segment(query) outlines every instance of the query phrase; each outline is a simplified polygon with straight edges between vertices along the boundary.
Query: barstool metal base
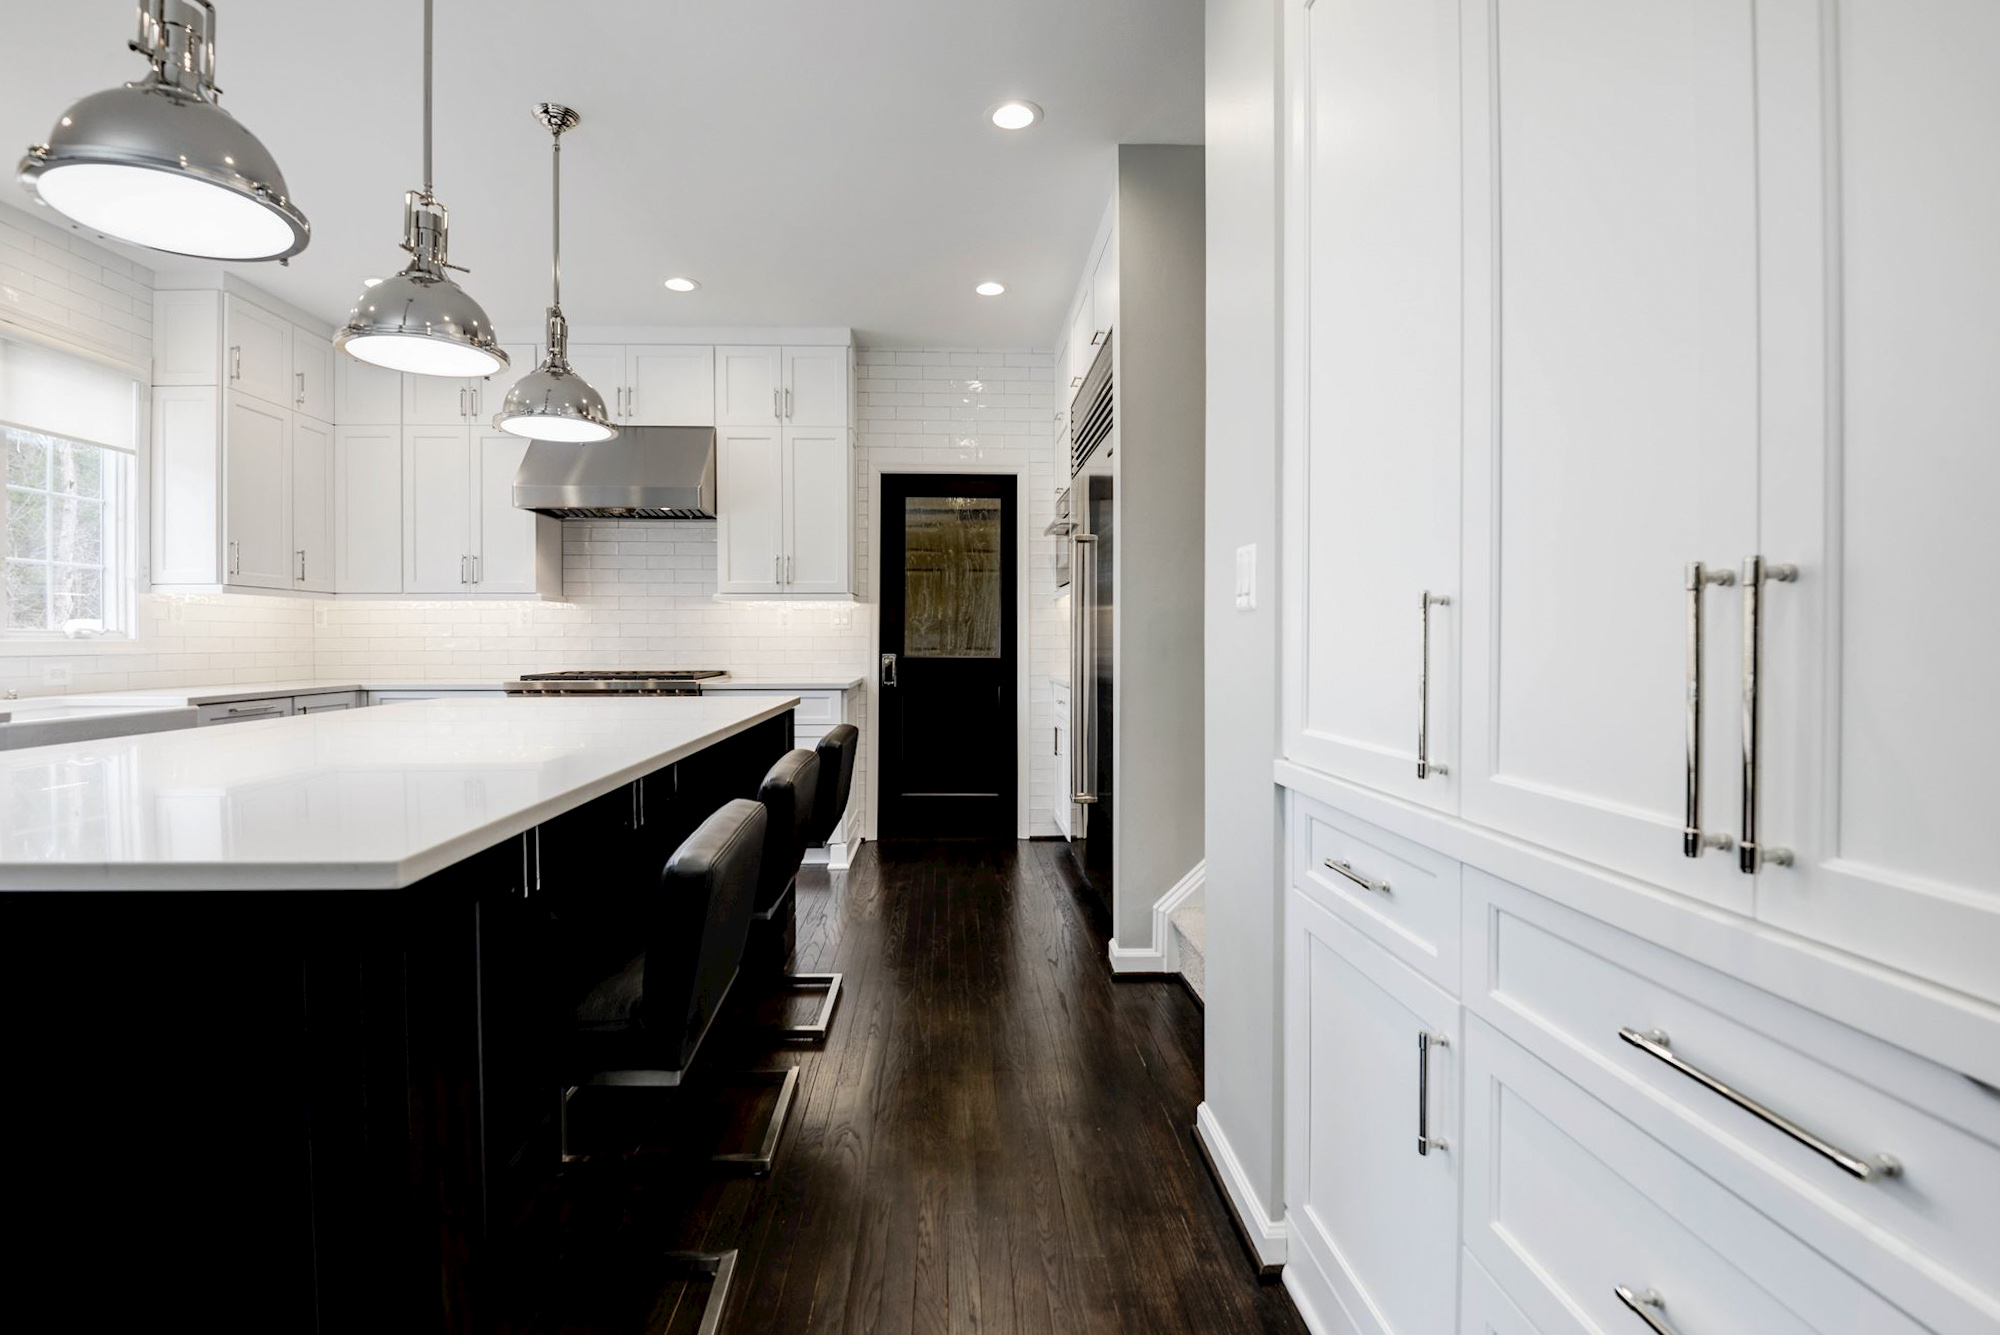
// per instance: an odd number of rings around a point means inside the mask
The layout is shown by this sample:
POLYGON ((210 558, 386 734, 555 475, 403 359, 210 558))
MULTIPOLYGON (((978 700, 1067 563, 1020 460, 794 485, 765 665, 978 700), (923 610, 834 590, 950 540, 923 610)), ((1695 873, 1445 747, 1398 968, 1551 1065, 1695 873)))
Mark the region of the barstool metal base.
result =
POLYGON ((779 1088, 776 1102, 754 1151, 712 1155, 713 1162, 746 1171, 755 1176, 765 1176, 771 1171, 780 1139, 796 1094, 800 1068, 793 1066, 780 1068, 766 1068, 739 1073, 737 1078, 777 1084, 779 1088))
POLYGON ((814 1018, 805 1024, 778 1026, 770 1032, 785 1040, 804 1043, 825 1042, 839 998, 843 974, 839 972, 786 974, 777 978, 778 990, 782 992, 802 992, 823 991, 825 996, 814 1018))
POLYGON ((664 1258, 675 1270, 685 1273, 689 1278, 710 1277, 712 1281, 697 1329, 697 1335, 718 1335, 738 1257, 737 1249, 719 1253, 677 1252, 667 1253, 664 1258))
MULTIPOLYGON (((757 1149, 711 1155, 712 1162, 761 1177, 771 1172, 782 1133, 796 1096, 800 1068, 793 1066, 732 1073, 729 1079, 778 1086, 777 1100, 762 1130, 754 1138, 757 1149)), ((597 1163, 676 1158, 668 1153, 635 1149, 603 1154, 572 1153, 569 1148, 568 1105, 580 1086, 567 1086, 562 1090, 558 1129, 560 1162, 566 1168, 578 1168, 597 1163)), ((596 1085, 627 1088, 668 1087, 678 1084, 679 1072, 630 1072, 606 1072, 589 1083, 596 1085), (649 1080, 634 1077, 655 1076, 662 1078, 649 1080)))

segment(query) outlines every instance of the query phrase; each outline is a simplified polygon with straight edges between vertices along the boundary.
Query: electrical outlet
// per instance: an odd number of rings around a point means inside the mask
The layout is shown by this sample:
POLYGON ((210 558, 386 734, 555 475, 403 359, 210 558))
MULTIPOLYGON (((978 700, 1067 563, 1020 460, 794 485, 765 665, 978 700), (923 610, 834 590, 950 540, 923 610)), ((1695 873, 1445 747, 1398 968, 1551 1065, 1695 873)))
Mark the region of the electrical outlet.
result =
POLYGON ((1238 547, 1235 556, 1235 609, 1240 612, 1253 611, 1256 606, 1256 564, 1257 548, 1255 544, 1238 547))
POLYGON ((41 679, 43 684, 65 686, 72 682, 72 665, 66 662, 52 661, 43 663, 41 670, 41 679))

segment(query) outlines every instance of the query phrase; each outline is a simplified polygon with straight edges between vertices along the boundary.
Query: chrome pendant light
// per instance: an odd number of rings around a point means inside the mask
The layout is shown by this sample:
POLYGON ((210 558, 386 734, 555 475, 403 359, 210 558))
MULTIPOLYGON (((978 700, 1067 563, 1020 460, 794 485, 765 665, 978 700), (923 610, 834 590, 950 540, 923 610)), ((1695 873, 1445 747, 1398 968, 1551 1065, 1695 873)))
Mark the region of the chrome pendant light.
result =
POLYGON ((408 264, 396 275, 362 291, 344 327, 335 335, 335 346, 360 361, 402 372, 453 378, 485 377, 507 368, 508 356, 499 347, 486 312, 449 275, 448 270, 467 271, 448 262, 448 212, 433 193, 432 103, 433 99, 433 3, 424 0, 423 189, 406 193, 403 248, 412 256, 408 264))
POLYGON ((579 113, 558 104, 538 104, 535 117, 551 130, 553 136, 552 301, 547 318, 548 353, 539 367, 512 386, 493 424, 499 429, 523 437, 551 441, 591 443, 605 440, 617 435, 601 395, 571 368, 567 360, 567 326, 560 307, 560 164, 561 136, 580 122, 579 113))
POLYGON ((152 68, 146 78, 84 98, 64 112, 46 143, 31 147, 19 166, 19 181, 54 210, 105 236, 164 252, 218 260, 285 260, 306 248, 310 224, 293 202, 275 161, 259 140, 219 106, 216 79, 216 14, 210 0, 140 0, 138 36, 128 45, 148 59, 152 68))

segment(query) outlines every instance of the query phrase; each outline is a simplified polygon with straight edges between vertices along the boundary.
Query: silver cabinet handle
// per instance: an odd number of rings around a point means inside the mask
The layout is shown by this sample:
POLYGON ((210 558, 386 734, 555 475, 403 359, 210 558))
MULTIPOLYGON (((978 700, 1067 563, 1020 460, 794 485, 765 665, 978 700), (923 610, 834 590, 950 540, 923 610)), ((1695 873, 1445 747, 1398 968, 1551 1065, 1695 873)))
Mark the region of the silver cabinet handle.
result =
POLYGON ((1712 570, 1695 561, 1685 568, 1687 661, 1686 666, 1686 765, 1683 852, 1687 858, 1698 858, 1706 848, 1731 849, 1735 841, 1727 834, 1704 833, 1701 828, 1703 715, 1703 665, 1705 650, 1704 617, 1704 591, 1708 585, 1729 586, 1736 582, 1734 571, 1712 570))
POLYGON ((788 554, 785 558, 785 583, 790 584, 795 582, 795 558, 788 554))
POLYGON ((478 418, 481 414, 483 395, 481 388, 477 383, 468 387, 468 391, 471 410, 467 416, 478 418))
POLYGON ((794 416, 793 399, 793 389, 787 386, 784 391, 784 416, 788 421, 794 416))
POLYGON ((1433 1048, 1445 1048, 1449 1046, 1447 1036, 1420 1031, 1417 1038, 1418 1058, 1418 1117, 1417 1154, 1427 1157, 1434 1148, 1441 1151, 1449 1148, 1449 1142, 1443 1137, 1431 1134, 1429 1114, 1430 1096, 1430 1056, 1433 1048))
POLYGON ((295 552, 298 582, 303 583, 306 578, 306 553, 304 549, 300 549, 295 552))
POLYGON ((240 572, 240 542, 231 539, 227 544, 228 553, 227 572, 233 575, 240 572))
POLYGON ((460 562, 460 581, 462 585, 469 583, 469 558, 465 555, 461 555, 460 562))
POLYGON ((226 714, 233 717, 256 716, 274 714, 280 712, 275 705, 259 705, 257 706, 231 706, 226 709, 226 714))
POLYGON ((1742 574, 1743 624, 1742 741, 1742 829, 1738 847, 1740 872, 1756 875, 1765 863, 1787 867, 1793 860, 1792 850, 1762 845, 1758 827, 1760 767, 1761 700, 1762 588, 1766 581, 1791 583, 1799 576, 1795 564, 1767 564, 1760 555, 1745 558, 1742 574))
POLYGON ((1665 1300, 1658 1292, 1650 1289, 1634 1293, 1628 1286, 1615 1286, 1614 1292, 1623 1304, 1643 1321, 1654 1335, 1677 1335, 1675 1329, 1664 1318, 1665 1300))
POLYGON ((773 410, 774 418, 782 419, 783 415, 780 406, 780 390, 774 386, 773 391, 773 410))
POLYGON ((296 383, 296 406, 303 408, 306 402, 305 373, 299 370, 295 373, 296 383))
POLYGON ((783 577, 782 556, 774 554, 774 584, 782 585, 783 581, 783 577))
POLYGON ((1896 1158, 1882 1153, 1867 1160, 1840 1149, 1723 1081, 1682 1059, 1671 1050, 1668 1034, 1658 1029, 1642 1032, 1627 1026, 1619 1028, 1619 1038, 1816 1152, 1856 1179, 1867 1181, 1902 1175, 1902 1166, 1896 1158))
POLYGON ((229 378, 232 382, 240 380, 242 375, 241 366, 241 345, 232 345, 229 350, 230 367, 229 378))
POLYGON ((1425 589, 1420 598, 1421 628, 1419 686, 1419 726, 1417 744, 1416 771, 1418 779, 1423 780, 1435 775, 1442 776, 1449 773, 1447 765, 1429 760, 1428 745, 1428 703, 1430 640, 1430 614, 1432 606, 1450 606, 1450 596, 1434 594, 1425 589))
POLYGON ((881 654, 881 685, 894 688, 898 685, 897 674, 897 655, 892 653, 881 654))
POLYGON ((1365 890, 1386 895, 1391 892, 1391 885, 1386 881, 1374 881, 1356 872, 1350 863, 1329 858, 1323 860, 1323 866, 1365 890))

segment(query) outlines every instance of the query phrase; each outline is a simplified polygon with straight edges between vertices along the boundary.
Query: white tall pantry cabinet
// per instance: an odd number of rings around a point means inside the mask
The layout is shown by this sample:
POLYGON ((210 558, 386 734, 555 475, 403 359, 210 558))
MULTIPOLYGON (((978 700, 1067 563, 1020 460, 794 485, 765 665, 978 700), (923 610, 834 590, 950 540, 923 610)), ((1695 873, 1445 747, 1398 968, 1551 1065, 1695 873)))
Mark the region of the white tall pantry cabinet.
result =
POLYGON ((2000 491, 2000 180, 1989 148, 2000 136, 2000 8, 1951 0, 1788 0, 1606 5, 1592 0, 1287 0, 1285 651, 1281 779, 1287 786, 1285 1181, 1291 1289, 1318 1330, 1374 1334, 2000 1331, 2000 832, 1990 758, 2000 753, 2000 622, 1981 603, 2000 566, 1989 510, 2000 491))

